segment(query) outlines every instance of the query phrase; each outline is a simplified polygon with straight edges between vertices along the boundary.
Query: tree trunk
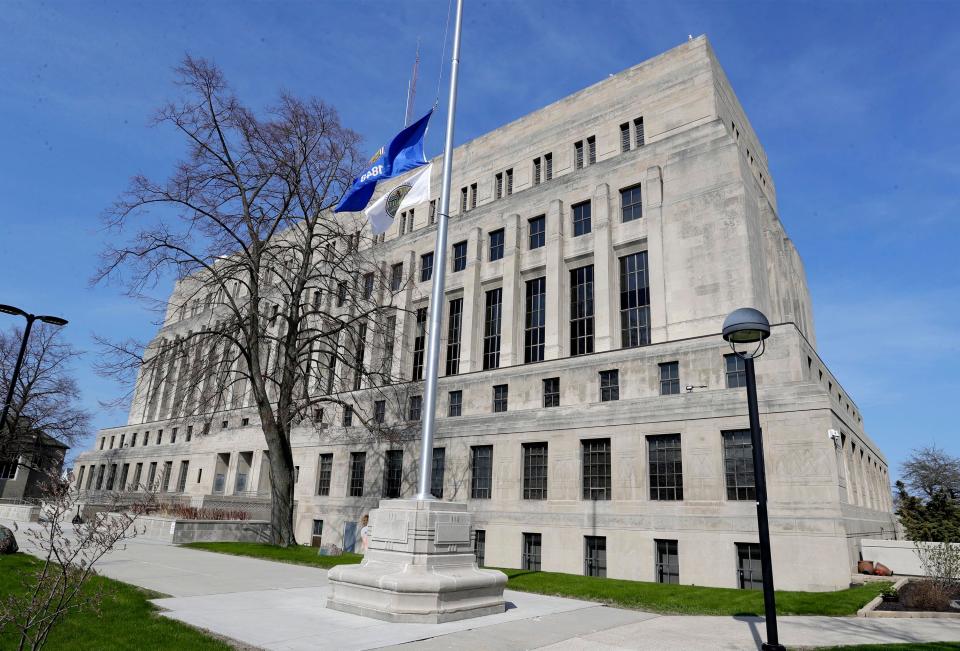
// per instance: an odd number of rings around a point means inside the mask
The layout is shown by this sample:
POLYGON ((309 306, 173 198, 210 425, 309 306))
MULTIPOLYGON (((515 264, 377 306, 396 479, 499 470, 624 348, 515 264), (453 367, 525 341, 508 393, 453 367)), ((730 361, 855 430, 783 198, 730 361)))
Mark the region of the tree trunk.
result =
MULTIPOLYGON (((292 452, 289 445, 268 445, 271 476, 271 528, 272 544, 284 547, 296 544, 294 528, 294 481, 295 470, 292 457, 292 452)), ((276 435, 275 439, 282 439, 283 435, 276 435)))

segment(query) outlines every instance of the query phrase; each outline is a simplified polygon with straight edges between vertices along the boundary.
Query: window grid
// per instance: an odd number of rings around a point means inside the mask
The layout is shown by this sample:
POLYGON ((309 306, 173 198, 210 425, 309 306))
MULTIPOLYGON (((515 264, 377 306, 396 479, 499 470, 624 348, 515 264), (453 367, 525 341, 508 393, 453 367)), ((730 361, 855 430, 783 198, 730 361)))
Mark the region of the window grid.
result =
POLYGON ((600 399, 602 402, 619 400, 619 372, 617 369, 600 371, 600 399))
POLYGON ((401 494, 402 476, 402 468, 403 450, 387 450, 386 453, 382 496, 386 498, 399 498, 401 494))
POLYGON ((680 393, 679 368, 679 362, 668 362, 659 364, 660 376, 660 395, 672 395, 680 393))
POLYGON ((533 571, 540 571, 541 567, 541 553, 542 537, 540 533, 531 533, 523 532, 523 545, 521 561, 521 569, 533 571))
POLYGON ((642 217, 642 205, 641 186, 638 184, 620 190, 621 216, 622 222, 628 222, 642 217))
POLYGON ((408 407, 408 420, 413 421, 417 421, 421 420, 422 410, 422 396, 418 395, 410 396, 408 407))
POLYGON ((455 391, 450 391, 448 395, 448 417, 458 417, 462 415, 462 390, 457 390, 455 391))
POLYGON ((610 439, 590 439, 581 441, 582 459, 582 489, 583 499, 592 500, 611 500, 611 452, 610 439))
POLYGON ((364 284, 363 295, 364 299, 368 299, 372 298, 374 290, 374 274, 371 272, 364 274, 364 284))
POLYGON ((643 251, 620 258, 620 307, 622 347, 627 348, 650 344, 650 331, 649 284, 647 260, 647 252, 643 251))
POLYGON ((373 418, 375 422, 380 424, 384 423, 385 419, 385 400, 376 400, 374 403, 374 411, 373 418))
POLYGON ((433 448, 432 459, 431 488, 431 494, 438 499, 443 499, 444 476, 445 468, 445 448, 433 448))
POLYGON ((421 282, 426 282, 432 279, 434 254, 430 252, 425 254, 421 255, 421 271, 420 278, 421 282))
POLYGON ((467 254, 467 241, 461 241, 453 245, 453 272, 456 273, 464 270, 466 266, 467 254))
POLYGON ((548 445, 545 441, 536 443, 523 443, 523 499, 534 500, 546 500, 548 495, 548 445))
POLYGON ((543 360, 545 345, 545 319, 546 277, 540 277, 526 282, 526 306, 524 340, 524 362, 529 363, 543 360))
POLYGON ((647 436, 648 456, 648 464, 650 480, 650 500, 683 500, 683 487, 681 441, 680 434, 647 436))
POLYGON ((754 476, 753 449, 750 430, 723 431, 724 462, 727 500, 755 500, 756 496, 754 476))
POLYGON ((317 495, 322 496, 329 496, 330 492, 332 473, 333 453, 320 454, 319 463, 318 482, 317 495))
POLYGON ((458 298, 449 301, 448 332, 446 354, 445 375, 456 375, 459 371, 460 350, 463 298, 458 298))
POLYGON ((587 201, 572 205, 573 233, 574 237, 581 236, 590 233, 592 229, 591 214, 591 201, 587 201))
POLYGON ((493 412, 497 413, 502 412, 506 412, 508 409, 508 385, 504 384, 493 386, 493 412))
POLYGON ((674 540, 659 540, 655 540, 656 548, 655 572, 656 576, 656 582, 668 584, 679 584, 679 568, 678 541, 674 540))
POLYGON ((585 576, 606 577, 606 538, 602 536, 584 536, 584 543, 585 550, 584 559, 584 572, 585 576))
POLYGON ((529 249, 532 250, 545 246, 545 215, 540 215, 528 220, 528 231, 529 235, 528 240, 529 249))
POLYGON ((497 288, 486 292, 483 351, 483 370, 499 368, 501 337, 502 288, 497 288))
POLYGON ((553 378, 547 378, 543 380, 543 406, 546 408, 560 406, 560 380, 558 376, 553 378))
POLYGON ((353 423, 353 409, 352 405, 345 405, 343 413, 343 427, 352 427, 353 423))
POLYGON ((756 543, 735 543, 737 554, 738 583, 740 589, 763 590, 763 585, 762 565, 761 558, 760 545, 756 543))
POLYGON ((738 355, 734 353, 724 355, 726 371, 726 384, 727 388, 738 388, 746 386, 745 360, 738 355))
POLYGON ((427 311, 426 307, 417 308, 416 314, 414 340, 412 380, 418 381, 423 379, 423 369, 426 331, 427 311))
POLYGON ((485 563, 485 530, 481 530, 477 529, 474 534, 474 552, 477 565, 482 567, 485 563))
POLYGON ((397 291, 401 288, 403 277, 403 263, 397 263, 392 266, 391 273, 391 291, 397 291))
POLYGON ((490 499, 492 487, 492 445, 486 445, 484 446, 471 446, 471 499, 490 499))
POLYGON ((504 250, 504 229, 499 229, 489 233, 489 260, 492 262, 503 258, 504 250))
POLYGON ((570 270, 571 303, 570 314, 570 356, 592 353, 594 348, 594 316, 593 293, 593 264, 570 270))
POLYGON ((349 484, 349 497, 362 497, 364 490, 364 481, 366 458, 366 452, 351 452, 351 460, 349 484))

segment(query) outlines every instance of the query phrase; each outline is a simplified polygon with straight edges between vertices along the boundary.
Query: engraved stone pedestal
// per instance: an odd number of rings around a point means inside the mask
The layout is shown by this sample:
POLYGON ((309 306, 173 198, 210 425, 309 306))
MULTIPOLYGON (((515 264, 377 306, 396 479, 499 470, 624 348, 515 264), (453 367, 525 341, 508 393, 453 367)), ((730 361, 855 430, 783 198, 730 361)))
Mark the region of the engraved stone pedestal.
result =
POLYGON ((370 515, 371 530, 368 550, 361 565, 338 565, 328 572, 331 591, 327 604, 328 608, 393 622, 439 623, 504 612, 503 591, 507 576, 498 571, 478 569, 470 541, 471 517, 464 503, 421 500, 384 500, 370 515))

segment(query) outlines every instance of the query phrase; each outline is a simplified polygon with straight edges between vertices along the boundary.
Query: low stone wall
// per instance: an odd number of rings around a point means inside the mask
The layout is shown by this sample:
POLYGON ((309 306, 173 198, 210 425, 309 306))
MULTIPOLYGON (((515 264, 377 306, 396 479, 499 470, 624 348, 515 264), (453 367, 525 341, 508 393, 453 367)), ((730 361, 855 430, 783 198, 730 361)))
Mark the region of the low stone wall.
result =
POLYGON ((137 528, 143 530, 142 538, 176 544, 196 542, 269 542, 270 525, 268 521, 258 520, 185 520, 166 517, 140 516, 137 520, 137 528))
MULTIPOLYGON (((916 545, 930 545, 930 543, 917 543, 913 541, 868 539, 860 539, 862 559, 881 563, 885 565, 898 575, 924 576, 925 574, 916 552, 916 545)), ((960 550, 960 543, 950 543, 954 547, 960 550)))
POLYGON ((0 503, 0 519, 7 519, 22 522, 38 522, 40 513, 40 506, 23 504, 4 504, 0 503))

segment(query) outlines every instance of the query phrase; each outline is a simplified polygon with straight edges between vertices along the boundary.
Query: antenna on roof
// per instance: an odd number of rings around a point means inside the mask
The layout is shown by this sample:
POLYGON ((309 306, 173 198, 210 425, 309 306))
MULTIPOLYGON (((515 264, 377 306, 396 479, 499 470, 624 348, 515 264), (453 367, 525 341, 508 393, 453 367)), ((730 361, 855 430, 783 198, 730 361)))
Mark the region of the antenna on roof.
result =
POLYGON ((405 113, 404 124, 405 127, 409 125, 411 120, 415 97, 419 63, 419 51, 420 39, 418 36, 416 56, 411 78, 408 82, 408 89, 405 113))

